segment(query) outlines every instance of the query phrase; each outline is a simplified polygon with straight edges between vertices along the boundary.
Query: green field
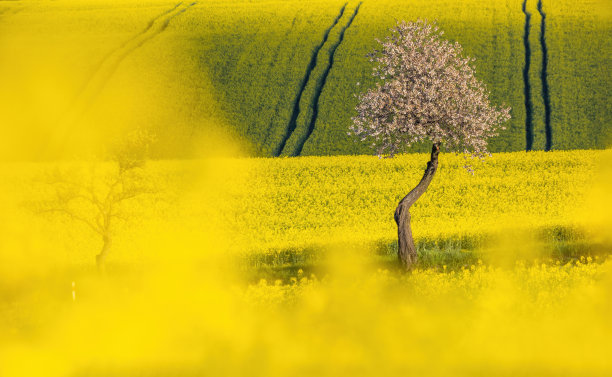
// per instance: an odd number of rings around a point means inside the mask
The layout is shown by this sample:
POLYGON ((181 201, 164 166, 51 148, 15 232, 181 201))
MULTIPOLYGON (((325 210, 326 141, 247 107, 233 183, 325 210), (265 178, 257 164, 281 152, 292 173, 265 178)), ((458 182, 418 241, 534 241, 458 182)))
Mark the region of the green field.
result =
POLYGON ((513 117, 499 137, 490 142, 493 152, 533 149, 571 149, 604 148, 610 143, 609 75, 611 15, 604 2, 581 2, 576 6, 544 1, 539 12, 536 0, 526 2, 526 10, 531 16, 527 35, 521 1, 418 1, 407 3, 396 1, 275 1, 138 2, 66 1, 51 2, 0 2, 0 74, 3 124, 11 124, 15 132, 3 143, 4 158, 21 159, 65 157, 90 149, 135 127, 147 127, 159 137, 154 149, 156 157, 167 158, 200 156, 215 148, 208 140, 209 134, 222 135, 240 144, 242 153, 252 156, 370 154, 366 146, 355 142, 346 134, 356 101, 354 94, 372 84, 370 63, 364 56, 398 19, 437 19, 447 38, 461 42, 467 54, 475 57, 477 74, 491 90, 493 103, 511 105, 513 117), (527 82, 524 78, 526 35, 530 50, 527 82), (532 111, 527 123, 526 99, 532 111))

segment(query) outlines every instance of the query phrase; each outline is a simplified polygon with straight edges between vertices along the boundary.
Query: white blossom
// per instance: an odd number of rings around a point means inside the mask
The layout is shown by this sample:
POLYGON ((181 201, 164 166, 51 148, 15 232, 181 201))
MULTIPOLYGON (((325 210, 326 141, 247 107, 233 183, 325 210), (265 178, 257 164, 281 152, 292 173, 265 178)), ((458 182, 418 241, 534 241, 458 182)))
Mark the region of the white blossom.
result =
POLYGON ((461 45, 442 39, 443 32, 435 25, 421 19, 414 22, 399 21, 385 41, 378 41, 382 47, 367 55, 371 61, 377 63, 372 74, 379 79, 375 86, 358 96, 359 101, 350 131, 362 141, 369 141, 379 156, 391 156, 406 149, 415 143, 425 141, 442 144, 447 150, 466 153, 481 158, 489 155, 487 148, 487 139, 497 135, 502 123, 510 119, 510 107, 493 107, 489 100, 489 93, 483 82, 477 79, 470 64, 474 59, 463 55, 461 45))

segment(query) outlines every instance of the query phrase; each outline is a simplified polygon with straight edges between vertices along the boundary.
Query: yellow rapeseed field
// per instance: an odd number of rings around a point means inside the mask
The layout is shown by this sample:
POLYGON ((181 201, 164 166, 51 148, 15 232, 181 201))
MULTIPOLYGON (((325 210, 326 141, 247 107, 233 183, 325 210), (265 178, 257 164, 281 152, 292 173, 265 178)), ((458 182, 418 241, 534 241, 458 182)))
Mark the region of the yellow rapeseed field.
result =
POLYGON ((605 255, 584 256, 568 261, 538 255, 544 244, 558 242, 554 235, 535 240, 538 229, 564 229, 580 240, 609 250, 609 180, 605 174, 610 152, 578 151, 570 152, 498 154, 477 165, 474 177, 463 168, 463 156, 442 154, 440 172, 414 211, 417 240, 459 239, 464 234, 493 234, 493 241, 485 245, 487 258, 456 268, 444 265, 417 269, 407 275, 373 264, 375 241, 392 242, 394 235, 392 213, 395 203, 420 174, 426 155, 409 155, 383 161, 373 157, 151 161, 144 166, 141 179, 157 188, 126 203, 123 220, 118 220, 106 275, 96 273, 94 257, 102 241, 82 223, 62 215, 37 213, 38 204, 52 199, 58 177, 70 177, 81 183, 93 182, 101 194, 114 170, 111 162, 15 163, 2 165, 0 272, 0 375, 7 376, 252 375, 256 376, 369 375, 469 375, 596 376, 609 374, 611 266, 605 255), (245 273, 238 260, 285 250, 310 250, 320 253, 325 269, 313 274, 299 268, 289 279, 264 277, 253 282, 256 272, 245 273))

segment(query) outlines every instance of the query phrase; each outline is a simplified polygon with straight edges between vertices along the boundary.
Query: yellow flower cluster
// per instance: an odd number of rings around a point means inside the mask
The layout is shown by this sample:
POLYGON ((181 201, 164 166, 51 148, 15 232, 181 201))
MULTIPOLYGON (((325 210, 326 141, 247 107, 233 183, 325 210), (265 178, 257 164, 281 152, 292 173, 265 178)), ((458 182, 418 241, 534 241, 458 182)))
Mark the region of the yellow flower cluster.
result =
MULTIPOLYGON (((397 235, 393 215, 397 203, 420 181, 428 157, 424 155, 405 155, 390 159, 363 156, 341 157, 311 157, 299 159, 261 159, 241 161, 247 172, 230 185, 227 194, 234 209, 227 211, 229 219, 239 231, 234 238, 237 244, 250 251, 302 250, 327 242, 373 242, 392 243, 397 235)), ((522 152, 495 154, 484 162, 468 161, 474 165, 475 175, 470 175, 463 167, 466 162, 461 155, 441 154, 439 170, 428 190, 412 208, 412 227, 417 244, 451 239, 468 241, 509 229, 528 230, 534 234, 549 229, 565 229, 580 225, 581 219, 575 215, 584 205, 585 195, 596 174, 597 160, 602 152, 574 151, 549 153, 537 152, 526 153, 522 152)), ((548 232, 551 239, 554 232, 548 232)))

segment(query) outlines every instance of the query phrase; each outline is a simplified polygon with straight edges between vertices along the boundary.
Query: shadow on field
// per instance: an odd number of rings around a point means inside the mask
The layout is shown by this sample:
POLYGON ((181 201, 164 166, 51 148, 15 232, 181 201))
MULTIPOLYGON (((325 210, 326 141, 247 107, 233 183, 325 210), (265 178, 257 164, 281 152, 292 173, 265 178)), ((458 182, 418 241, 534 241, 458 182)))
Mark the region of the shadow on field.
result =
MULTIPOLYGON (((415 269, 434 269, 441 272, 459 271, 477 264, 485 264, 500 267, 512 267, 518 262, 535 262, 551 264, 565 264, 589 258, 596 261, 602 261, 612 253, 612 245, 592 239, 582 230, 571 227, 556 226, 540 229, 527 237, 513 234, 509 237, 510 245, 503 245, 499 235, 492 234, 484 235, 464 235, 446 238, 414 240, 419 255, 415 269)), ((300 276, 311 276, 324 277, 330 271, 330 262, 328 256, 328 248, 324 245, 314 245, 309 247, 284 249, 249 253, 242 256, 238 262, 240 273, 249 281, 254 282, 262 279, 287 281, 300 276)), ((380 240, 367 246, 369 255, 361 261, 364 267, 375 270, 380 269, 401 272, 397 259, 397 240, 380 240)), ((351 259, 352 247, 346 245, 345 258, 351 259)))

